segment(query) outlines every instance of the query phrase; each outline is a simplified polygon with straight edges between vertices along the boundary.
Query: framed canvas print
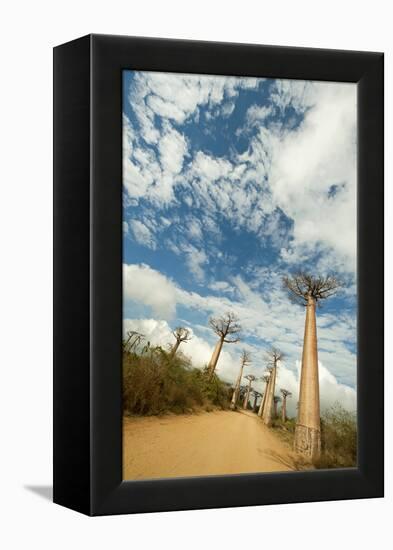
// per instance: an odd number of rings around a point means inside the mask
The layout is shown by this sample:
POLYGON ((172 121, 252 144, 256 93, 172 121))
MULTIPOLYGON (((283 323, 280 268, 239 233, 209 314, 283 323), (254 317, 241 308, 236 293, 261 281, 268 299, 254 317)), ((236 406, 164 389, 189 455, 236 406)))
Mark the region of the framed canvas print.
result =
POLYGON ((81 512, 96 515, 374 497, 383 496, 383 54, 375 53, 90 35, 54 48, 54 501, 81 512))

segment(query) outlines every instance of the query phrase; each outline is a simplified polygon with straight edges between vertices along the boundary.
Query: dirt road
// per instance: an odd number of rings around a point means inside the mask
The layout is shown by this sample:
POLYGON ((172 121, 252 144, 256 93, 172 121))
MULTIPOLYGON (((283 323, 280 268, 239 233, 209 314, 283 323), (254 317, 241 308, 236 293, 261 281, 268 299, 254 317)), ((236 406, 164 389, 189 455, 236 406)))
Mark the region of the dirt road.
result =
POLYGON ((291 450, 277 435, 263 425, 262 421, 254 414, 247 412, 218 411, 191 415, 139 418, 125 418, 123 428, 123 479, 138 479, 210 475, 297 470, 296 459, 291 450))

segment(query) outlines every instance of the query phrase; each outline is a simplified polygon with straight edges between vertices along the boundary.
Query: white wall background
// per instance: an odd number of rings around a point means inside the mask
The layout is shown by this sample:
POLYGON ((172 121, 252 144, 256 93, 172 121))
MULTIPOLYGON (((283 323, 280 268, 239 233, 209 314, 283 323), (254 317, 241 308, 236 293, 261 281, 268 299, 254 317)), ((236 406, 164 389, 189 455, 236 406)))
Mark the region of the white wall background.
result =
MULTIPOLYGON (((52 261, 52 164, 52 46, 91 32, 317 47, 386 51, 386 98, 392 93, 392 36, 389 3, 383 0, 368 2, 333 0, 326 2, 249 0, 217 2, 210 0, 146 0, 142 2, 75 0, 52 2, 26 1, 3 2, 0 19, 0 128, 1 150, 0 248, 1 254, 0 281, 0 450, 0 545, 4 548, 128 548, 233 548, 242 544, 267 548, 274 545, 306 550, 315 546, 320 550, 335 548, 374 547, 389 539, 392 498, 392 438, 387 430, 387 499, 145 515, 112 517, 90 519, 54 505, 27 486, 44 487, 51 484, 51 409, 52 327, 51 323, 52 261), (305 539, 299 536, 306 517, 310 518, 305 539), (247 543, 247 531, 252 535, 247 543)), ((392 147, 391 107, 387 104, 387 153, 392 147)), ((391 396, 392 378, 387 359, 387 395, 391 396)), ((389 252, 387 259, 387 280, 392 279, 392 256, 389 252)), ((387 207, 392 214, 392 192, 387 185, 387 207)), ((387 222, 388 246, 392 232, 392 215, 387 222)), ((393 321, 389 315, 386 333, 391 334, 393 321)), ((387 344, 388 359, 392 357, 391 337, 387 344)), ((392 406, 387 403, 387 421, 391 419, 392 406)), ((392 306, 392 291, 387 289, 388 304, 392 306)), ((392 175, 390 170, 385 173, 388 184, 392 175)))

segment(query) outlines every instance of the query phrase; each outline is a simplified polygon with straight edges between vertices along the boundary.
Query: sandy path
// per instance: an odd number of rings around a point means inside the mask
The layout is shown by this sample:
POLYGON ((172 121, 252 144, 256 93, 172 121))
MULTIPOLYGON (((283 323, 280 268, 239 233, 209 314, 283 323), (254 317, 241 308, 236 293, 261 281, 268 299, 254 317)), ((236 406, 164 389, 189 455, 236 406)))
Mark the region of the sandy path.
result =
POLYGON ((189 415, 125 419, 123 426, 123 479, 141 479, 163 477, 174 477, 281 471, 295 470, 296 466, 290 448, 265 426, 257 416, 247 412, 217 411, 217 412, 189 415))

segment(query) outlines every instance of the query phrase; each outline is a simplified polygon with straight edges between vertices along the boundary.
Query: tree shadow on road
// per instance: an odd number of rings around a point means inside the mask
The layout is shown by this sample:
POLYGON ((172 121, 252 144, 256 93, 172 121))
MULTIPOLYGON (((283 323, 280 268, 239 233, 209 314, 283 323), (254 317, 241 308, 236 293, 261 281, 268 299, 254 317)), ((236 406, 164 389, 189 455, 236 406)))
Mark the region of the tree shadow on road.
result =
POLYGON ((268 457, 275 462, 288 468, 293 471, 301 471, 313 469, 313 465, 304 458, 298 455, 292 454, 288 455, 284 455, 272 450, 262 451, 264 455, 268 457))

